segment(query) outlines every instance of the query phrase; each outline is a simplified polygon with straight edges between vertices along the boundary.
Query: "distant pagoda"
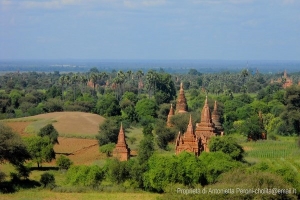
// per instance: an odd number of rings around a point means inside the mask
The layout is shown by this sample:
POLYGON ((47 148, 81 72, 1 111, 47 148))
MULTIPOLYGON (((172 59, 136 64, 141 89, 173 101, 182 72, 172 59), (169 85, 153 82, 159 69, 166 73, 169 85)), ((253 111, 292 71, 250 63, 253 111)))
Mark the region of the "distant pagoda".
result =
POLYGON ((126 143, 124 131, 121 123, 120 132, 119 130, 118 140, 116 146, 113 151, 113 157, 115 157, 119 159, 121 161, 125 161, 129 160, 130 156, 130 149, 126 143))
POLYGON ((223 135, 223 132, 224 130, 221 123, 220 122, 220 114, 219 116, 217 101, 215 101, 214 105, 214 109, 212 113, 212 121, 215 126, 216 129, 219 135, 223 135))
POLYGON ((173 126, 171 122, 171 117, 174 116, 175 112, 174 114, 174 110, 172 104, 171 105, 170 110, 168 115, 167 118, 167 125, 168 127, 172 127, 173 126))
POLYGON ((194 153, 196 156, 199 156, 200 152, 200 141, 195 134, 193 128, 191 114, 188 126, 186 131, 183 136, 179 131, 177 138, 175 142, 175 147, 176 155, 183 151, 190 152, 194 153))
POLYGON ((180 85, 180 90, 179 95, 177 100, 176 109, 176 113, 186 113, 188 109, 187 107, 187 103, 186 98, 184 92, 183 85, 182 81, 180 85))
POLYGON ((282 84, 282 86, 285 90, 288 86, 289 87, 293 85, 293 81, 292 79, 288 77, 286 70, 284 70, 284 73, 282 77, 277 79, 278 80, 273 80, 272 78, 271 83, 271 84, 276 83, 282 84))

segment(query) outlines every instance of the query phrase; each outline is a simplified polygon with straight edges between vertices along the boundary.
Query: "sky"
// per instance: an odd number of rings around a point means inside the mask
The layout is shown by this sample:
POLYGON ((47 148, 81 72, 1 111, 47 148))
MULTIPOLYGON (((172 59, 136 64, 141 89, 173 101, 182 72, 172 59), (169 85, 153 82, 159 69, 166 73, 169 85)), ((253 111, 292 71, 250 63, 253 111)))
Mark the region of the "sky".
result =
POLYGON ((100 59, 146 59, 171 60, 169 59, 218 60, 300 60, 300 0, 0 0, 0 59, 100 59))

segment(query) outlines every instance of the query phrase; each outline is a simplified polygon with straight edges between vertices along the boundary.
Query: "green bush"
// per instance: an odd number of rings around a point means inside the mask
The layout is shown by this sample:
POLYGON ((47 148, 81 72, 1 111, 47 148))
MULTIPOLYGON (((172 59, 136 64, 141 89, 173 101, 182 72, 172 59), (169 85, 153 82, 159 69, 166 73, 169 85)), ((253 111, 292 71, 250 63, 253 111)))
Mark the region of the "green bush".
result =
POLYGON ((63 155, 62 155, 56 160, 56 164, 59 168, 60 169, 65 169, 65 170, 69 169, 69 168, 73 163, 69 158, 63 155))
POLYGON ((101 153, 105 153, 107 157, 113 156, 112 155, 113 150, 115 147, 115 143, 110 143, 106 144, 100 147, 100 151, 101 153))
POLYGON ((215 152, 220 151, 224 153, 229 155, 232 158, 238 161, 242 161, 244 156, 244 151, 242 147, 243 146, 240 146, 234 138, 228 136, 224 136, 222 137, 213 137, 209 142, 209 148, 211 152, 215 152))
POLYGON ((42 184, 44 188, 48 188, 53 189, 55 186, 55 179, 54 175, 47 172, 46 172, 42 174, 40 179, 40 183, 42 184))
POLYGON ((120 161, 117 159, 112 159, 107 161, 104 167, 106 176, 112 183, 116 183, 118 184, 123 182, 127 179, 129 178, 129 172, 130 170, 128 165, 126 164, 129 162, 124 162, 120 161))
POLYGON ((90 186, 95 187, 100 184, 104 177, 104 175, 103 170, 98 166, 95 165, 91 166, 71 166, 67 172, 66 177, 66 184, 72 185, 75 186, 90 186))

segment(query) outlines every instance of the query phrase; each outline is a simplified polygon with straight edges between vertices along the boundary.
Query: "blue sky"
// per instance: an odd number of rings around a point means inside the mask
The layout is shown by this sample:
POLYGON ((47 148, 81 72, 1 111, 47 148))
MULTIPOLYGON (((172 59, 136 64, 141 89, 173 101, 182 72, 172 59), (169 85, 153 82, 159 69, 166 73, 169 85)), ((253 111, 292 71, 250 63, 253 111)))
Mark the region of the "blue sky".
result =
POLYGON ((294 0, 162 0, 0 0, 0 59, 164 59, 209 59, 232 60, 300 60, 300 0, 294 0))

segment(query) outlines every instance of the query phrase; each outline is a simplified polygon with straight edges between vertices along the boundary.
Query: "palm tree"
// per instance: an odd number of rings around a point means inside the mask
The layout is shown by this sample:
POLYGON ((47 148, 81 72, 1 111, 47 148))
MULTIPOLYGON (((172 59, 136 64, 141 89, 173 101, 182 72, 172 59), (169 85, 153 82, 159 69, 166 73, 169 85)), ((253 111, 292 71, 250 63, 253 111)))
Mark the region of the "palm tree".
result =
POLYGON ((61 98, 63 101, 63 91, 65 82, 64 77, 64 75, 62 75, 62 77, 61 75, 58 81, 58 82, 61 86, 62 94, 61 98))
POLYGON ((136 76, 138 80, 137 79, 138 85, 138 96, 140 94, 141 84, 142 79, 141 81, 141 79, 144 75, 143 71, 139 70, 136 72, 136 76))
POLYGON ((73 96, 74 94, 73 98, 73 102, 75 102, 76 94, 76 87, 79 80, 79 74, 73 74, 73 76, 71 78, 71 82, 73 86, 73 96))
POLYGON ((79 78, 80 82, 82 85, 83 90, 82 93, 86 91, 87 83, 88 83, 88 79, 86 75, 81 75, 79 78))
POLYGON ((124 88, 124 84, 126 77, 125 73, 124 72, 120 70, 119 72, 118 70, 117 76, 119 84, 120 90, 120 95, 122 95, 124 91, 123 92, 124 88))
POLYGON ((151 98, 151 89, 154 96, 155 92, 156 86, 157 77, 158 79, 156 72, 152 70, 148 71, 148 72, 146 76, 147 82, 147 83, 149 98, 151 98))
POLYGON ((96 95, 96 90, 95 89, 99 78, 99 74, 97 73, 92 73, 90 77, 90 80, 93 84, 94 95, 96 95))

